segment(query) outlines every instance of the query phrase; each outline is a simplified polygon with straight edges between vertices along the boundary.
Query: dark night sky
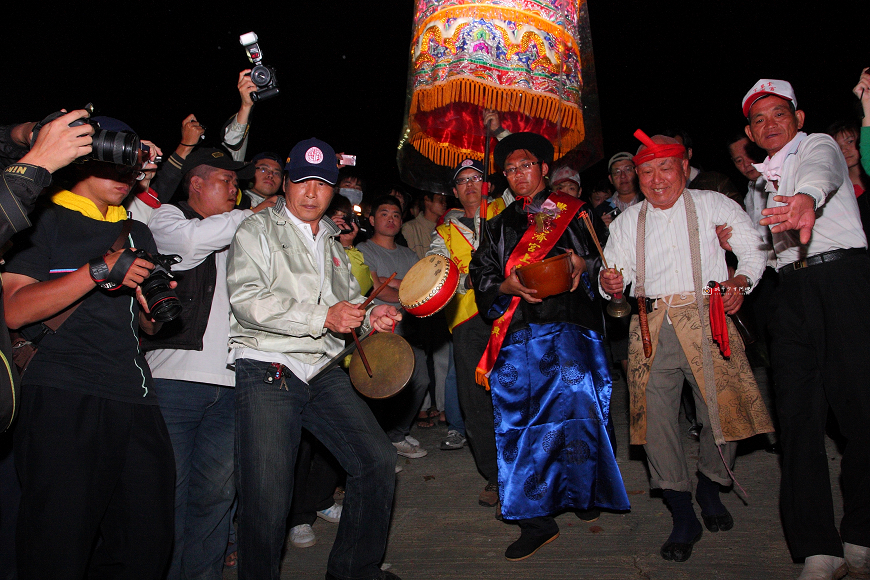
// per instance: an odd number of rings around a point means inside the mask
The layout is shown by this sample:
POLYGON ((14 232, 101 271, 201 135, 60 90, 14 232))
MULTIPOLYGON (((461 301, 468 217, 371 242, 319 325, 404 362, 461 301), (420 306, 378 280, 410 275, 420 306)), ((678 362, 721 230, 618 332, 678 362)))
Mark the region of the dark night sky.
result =
MULTIPOLYGON (((403 119, 413 7, 411 0, 313 2, 237 2, 233 13, 218 10, 218 3, 130 3, 128 8, 71 3, 60 9, 41 2, 21 3, 6 14, 2 45, 6 75, 0 89, 4 106, 0 124, 39 119, 58 108, 77 108, 92 100, 101 114, 120 118, 170 153, 179 141, 181 120, 192 111, 215 137, 224 120, 238 109, 237 73, 249 64, 237 36, 252 29, 258 34, 266 63, 277 68, 283 95, 256 105, 249 153, 271 148, 284 153, 297 141, 314 135, 359 158, 359 166, 375 192, 398 178, 394 157, 403 119)), ((637 148, 631 133, 640 126, 650 135, 668 126, 685 126, 695 141, 695 160, 706 168, 733 172, 722 142, 745 124, 739 112, 741 98, 759 77, 790 79, 811 131, 822 131, 832 121, 858 113, 851 91, 863 66, 870 66, 870 3, 866 0, 807 2, 686 1, 590 0, 589 6, 606 157, 619 150, 637 148)), ((585 183, 604 174, 601 161, 584 173, 585 183)))

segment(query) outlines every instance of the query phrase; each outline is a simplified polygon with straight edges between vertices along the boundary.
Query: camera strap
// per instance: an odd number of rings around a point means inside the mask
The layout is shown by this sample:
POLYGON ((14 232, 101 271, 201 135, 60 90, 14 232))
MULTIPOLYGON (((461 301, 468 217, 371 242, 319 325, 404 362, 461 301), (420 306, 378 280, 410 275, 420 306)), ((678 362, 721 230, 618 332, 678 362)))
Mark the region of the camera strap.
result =
POLYGON ((114 285, 111 289, 113 290, 119 288, 123 282, 126 275, 136 259, 136 254, 130 249, 126 249, 118 258, 108 275, 106 282, 114 285))
MULTIPOLYGON (((73 305, 50 319, 43 321, 43 326, 47 328, 50 333, 55 333, 58 329, 72 314, 83 301, 79 301, 73 305)), ((132 220, 123 220, 121 232, 107 253, 115 252, 123 248, 131 229, 132 220)), ((36 344, 48 333, 44 329, 37 338, 31 341, 36 344)))

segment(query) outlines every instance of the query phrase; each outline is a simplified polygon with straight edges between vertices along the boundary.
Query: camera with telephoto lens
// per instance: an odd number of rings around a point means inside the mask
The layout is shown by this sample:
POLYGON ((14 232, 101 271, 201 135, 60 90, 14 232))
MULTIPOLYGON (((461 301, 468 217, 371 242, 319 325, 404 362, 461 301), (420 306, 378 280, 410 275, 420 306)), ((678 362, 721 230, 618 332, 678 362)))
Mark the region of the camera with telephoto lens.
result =
POLYGON ((182 258, 177 255, 152 254, 142 249, 134 251, 137 258, 143 259, 154 264, 154 268, 151 273, 140 285, 141 290, 146 300, 147 305, 153 319, 159 322, 167 322, 176 318, 183 310, 178 296, 170 286, 170 282, 174 277, 171 271, 171 266, 181 262, 182 258))
POLYGON ((253 101, 257 102, 277 95, 280 91, 278 86, 276 70, 272 67, 262 64, 262 52, 258 44, 258 37, 253 31, 240 36, 240 43, 245 49, 249 59, 254 66, 249 74, 254 85, 258 87, 258 91, 252 92, 250 95, 253 101))
MULTIPOLYGON (((69 127, 82 126, 86 124, 91 125, 94 129, 91 152, 75 160, 80 163, 89 160, 96 160, 120 165, 135 166, 139 162, 140 144, 140 138, 134 133, 103 130, 97 121, 90 118, 83 118, 70 123, 69 127)), ((32 131, 31 145, 36 142, 37 135, 42 127, 65 113, 60 111, 50 115, 38 123, 32 131)), ((89 103, 84 107, 92 116, 94 112, 93 103, 89 103)))

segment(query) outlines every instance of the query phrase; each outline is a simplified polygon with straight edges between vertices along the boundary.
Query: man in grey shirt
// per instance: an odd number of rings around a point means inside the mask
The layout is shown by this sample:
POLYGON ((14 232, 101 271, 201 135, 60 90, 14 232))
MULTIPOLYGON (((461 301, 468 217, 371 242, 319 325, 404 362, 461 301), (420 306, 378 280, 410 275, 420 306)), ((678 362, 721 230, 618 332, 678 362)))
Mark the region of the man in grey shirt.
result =
MULTIPOLYGON (((409 270, 418 260, 417 255, 409 248, 396 244, 395 238, 401 230, 402 223, 400 201, 392 196, 384 196, 374 202, 369 220, 374 230, 372 238, 356 246, 364 256, 365 264, 369 267, 375 287, 380 286, 394 271, 397 275, 373 302, 377 304, 388 304, 400 308, 398 290, 402 280, 409 270)), ((425 352, 417 346, 413 330, 417 319, 407 313, 396 329, 396 333, 406 337, 412 345, 415 358, 415 368, 409 386, 392 398, 375 404, 376 413, 400 456, 419 459, 428 453, 419 446, 419 442, 410 436, 410 426, 425 397, 428 385, 428 377, 425 352)))

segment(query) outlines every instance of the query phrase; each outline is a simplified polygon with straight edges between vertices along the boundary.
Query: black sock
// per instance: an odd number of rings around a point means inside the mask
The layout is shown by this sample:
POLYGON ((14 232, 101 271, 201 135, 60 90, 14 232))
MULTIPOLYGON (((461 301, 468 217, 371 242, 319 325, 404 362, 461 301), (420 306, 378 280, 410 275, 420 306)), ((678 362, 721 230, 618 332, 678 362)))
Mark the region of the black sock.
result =
POLYGON ((696 515, 693 508, 691 492, 681 492, 664 489, 663 494, 665 501, 670 508, 672 513, 673 523, 673 529, 667 542, 682 543, 689 543, 693 541, 702 530, 701 524, 696 515))
POLYGON ((696 493, 696 498, 701 508, 703 514, 709 516, 715 516, 725 514, 727 510, 720 500, 719 491, 719 484, 711 480, 702 473, 698 472, 698 483, 696 493))

